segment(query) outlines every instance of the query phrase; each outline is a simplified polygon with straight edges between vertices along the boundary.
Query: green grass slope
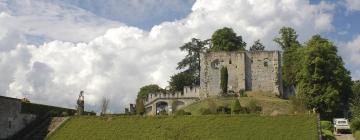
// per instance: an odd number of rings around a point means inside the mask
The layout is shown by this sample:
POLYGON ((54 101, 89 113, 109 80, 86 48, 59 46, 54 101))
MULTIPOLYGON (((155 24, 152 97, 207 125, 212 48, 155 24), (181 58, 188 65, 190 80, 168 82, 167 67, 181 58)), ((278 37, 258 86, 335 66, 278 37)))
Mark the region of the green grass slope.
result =
POLYGON ((313 140, 317 139, 316 122, 315 116, 311 115, 292 115, 268 116, 242 115, 208 115, 206 116, 180 116, 158 117, 138 117, 134 116, 124 117, 117 117, 107 118, 91 116, 77 117, 72 118, 64 124, 52 135, 47 139, 54 140, 90 140, 94 139, 98 140, 105 139, 111 139, 115 140, 122 139, 126 140, 129 139, 165 140, 172 139, 180 139, 189 140, 193 139, 198 140, 221 140, 225 139, 254 140, 313 140))
MULTIPOLYGON (((270 93, 258 92, 246 92, 248 97, 240 97, 240 103, 242 107, 247 106, 250 100, 254 100, 262 107, 262 111, 261 114, 266 115, 271 115, 288 114, 292 114, 292 107, 290 101, 288 100, 281 99, 277 97, 272 96, 268 96, 272 94, 270 93)), ((215 98, 208 98, 192 104, 183 108, 185 111, 190 112, 194 115, 201 115, 201 108, 208 108, 209 102, 213 102, 218 106, 227 106, 231 107, 232 103, 233 103, 234 97, 219 97, 215 98)))
POLYGON ((354 135, 356 140, 360 140, 360 130, 356 131, 354 135))

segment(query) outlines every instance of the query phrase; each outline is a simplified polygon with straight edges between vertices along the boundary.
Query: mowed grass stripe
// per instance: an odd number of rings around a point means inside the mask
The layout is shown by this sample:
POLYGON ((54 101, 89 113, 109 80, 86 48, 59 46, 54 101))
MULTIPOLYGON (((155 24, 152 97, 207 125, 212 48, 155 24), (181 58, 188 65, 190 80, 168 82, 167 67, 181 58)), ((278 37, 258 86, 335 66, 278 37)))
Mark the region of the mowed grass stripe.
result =
POLYGON ((72 139, 76 140, 107 139, 112 139, 116 140, 121 139, 152 139, 156 140, 181 139, 187 140, 192 139, 216 140, 229 139, 260 140, 305 140, 313 140, 317 139, 316 122, 315 116, 311 115, 302 115, 266 116, 245 115, 231 116, 214 116, 210 115, 208 116, 187 116, 165 117, 117 117, 107 118, 91 116, 77 117, 73 117, 68 121, 52 135, 47 139, 54 140, 72 139))

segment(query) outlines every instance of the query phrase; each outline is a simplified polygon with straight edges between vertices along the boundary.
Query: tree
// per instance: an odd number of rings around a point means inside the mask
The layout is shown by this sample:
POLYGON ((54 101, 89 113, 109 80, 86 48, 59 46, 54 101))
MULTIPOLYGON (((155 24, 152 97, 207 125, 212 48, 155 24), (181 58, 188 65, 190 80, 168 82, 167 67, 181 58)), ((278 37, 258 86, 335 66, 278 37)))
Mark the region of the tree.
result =
POLYGON ((349 98, 351 94, 351 86, 352 84, 350 74, 345 68, 341 57, 337 55, 337 50, 335 45, 331 42, 323 38, 319 35, 315 35, 307 42, 306 47, 302 49, 303 53, 303 58, 302 60, 301 69, 296 77, 296 80, 298 84, 298 96, 302 99, 304 99, 306 105, 309 109, 316 108, 318 112, 331 112, 340 111, 340 109, 346 109, 347 107, 349 98))
POLYGON ((200 39, 192 38, 192 39, 190 42, 186 43, 182 46, 180 48, 181 51, 187 51, 187 54, 183 60, 178 63, 177 69, 179 70, 187 68, 185 71, 186 72, 193 74, 195 78, 193 82, 193 85, 199 85, 200 83, 200 53, 204 51, 207 48, 205 47, 208 43, 207 44, 208 41, 207 40, 201 41, 200 39))
POLYGON ((145 106, 143 100, 144 99, 138 98, 136 101, 136 114, 141 115, 143 115, 145 112, 145 106))
POLYGON ((212 45, 210 48, 211 51, 232 51, 245 50, 246 44, 242 39, 242 37, 241 36, 237 36, 233 29, 227 27, 223 27, 225 28, 219 29, 213 33, 211 40, 212 45))
POLYGON ((279 32, 280 36, 280 37, 274 39, 275 42, 278 43, 283 50, 286 50, 290 48, 297 47, 299 43, 300 44, 297 40, 298 35, 297 34, 295 30, 290 27, 282 27, 279 32))
POLYGON ((141 87, 139 92, 138 93, 137 99, 138 98, 140 98, 145 99, 148 95, 148 94, 152 93, 156 93, 164 91, 163 90, 162 88, 155 84, 151 84, 149 85, 148 85, 141 87))
POLYGON ((299 63, 301 60, 301 55, 298 51, 301 46, 297 39, 298 36, 295 30, 289 27, 284 27, 280 29, 279 33, 280 37, 275 38, 274 40, 283 50, 283 58, 282 75, 285 87, 295 87, 296 85, 296 80, 295 82, 296 77, 296 73, 299 71, 300 67, 299 68, 299 63))
POLYGON ((224 94, 227 93, 228 79, 228 72, 227 67, 222 67, 220 71, 221 72, 220 76, 221 80, 220 78, 221 82, 220 80, 220 86, 222 90, 223 95, 224 94))
POLYGON ((101 115, 105 115, 107 112, 109 105, 108 107, 109 103, 109 99, 105 97, 103 97, 101 101, 101 115))
POLYGON ((242 108, 241 109, 241 105, 238 99, 235 99, 233 102, 231 110, 233 114, 239 114, 242 108))
POLYGON ((182 91, 185 85, 186 86, 192 86, 193 82, 195 78, 194 77, 191 73, 185 72, 181 72, 172 76, 171 77, 169 82, 170 88, 170 90, 175 91, 182 91))
POLYGON ((262 51, 266 48, 265 47, 260 41, 261 40, 257 40, 257 42, 256 40, 252 46, 251 45, 250 51, 262 51))
POLYGON ((354 81, 354 83, 352 87, 353 96, 351 102, 350 110, 352 114, 353 117, 356 118, 360 119, 360 81, 358 80, 359 81, 354 81))

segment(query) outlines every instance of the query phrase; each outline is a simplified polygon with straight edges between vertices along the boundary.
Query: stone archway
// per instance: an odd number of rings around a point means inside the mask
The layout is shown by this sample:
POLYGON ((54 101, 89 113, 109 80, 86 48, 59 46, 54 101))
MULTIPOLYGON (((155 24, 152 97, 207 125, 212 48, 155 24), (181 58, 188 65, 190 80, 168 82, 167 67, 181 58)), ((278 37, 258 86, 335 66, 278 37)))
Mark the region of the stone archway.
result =
POLYGON ((168 113, 169 108, 167 107, 169 107, 168 103, 164 101, 159 101, 161 102, 157 102, 156 105, 156 115, 158 115, 162 113, 168 113))

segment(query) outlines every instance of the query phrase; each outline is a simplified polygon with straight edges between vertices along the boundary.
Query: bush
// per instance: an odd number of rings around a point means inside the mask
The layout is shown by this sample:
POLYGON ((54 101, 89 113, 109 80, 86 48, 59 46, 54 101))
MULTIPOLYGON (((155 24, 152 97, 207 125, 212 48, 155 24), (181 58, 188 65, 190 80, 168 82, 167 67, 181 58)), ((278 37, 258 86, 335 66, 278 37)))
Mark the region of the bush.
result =
POLYGON ((241 107, 240 103, 238 99, 235 99, 233 102, 232 109, 232 113, 235 114, 239 114, 240 113, 242 108, 241 107))
POLYGON ((305 101, 304 101, 301 99, 295 96, 292 96, 288 99, 290 99, 290 102, 292 106, 292 109, 294 112, 303 113, 307 111, 306 104, 305 106, 305 101))
POLYGON ((326 139, 327 140, 336 140, 335 136, 334 135, 331 130, 328 130, 322 129, 322 137, 326 139))
POLYGON ((262 107, 257 104, 259 103, 255 100, 253 99, 252 98, 249 102, 247 107, 249 112, 252 113, 260 113, 262 111, 262 107))
POLYGON ((202 108, 200 109, 201 115, 206 115, 215 114, 209 109, 202 108))
POLYGON ((178 110, 173 114, 177 116, 191 115, 191 112, 187 112, 182 109, 178 110))
POLYGON ((220 73, 221 71, 220 76, 221 80, 220 82, 220 86, 222 90, 222 93, 225 94, 226 94, 228 89, 227 90, 228 86, 227 88, 228 84, 228 71, 226 67, 222 67, 220 73))
POLYGON ((351 121, 351 128, 353 132, 358 131, 356 130, 360 130, 360 119, 358 116, 357 118, 353 118, 351 121))
POLYGON ((333 128, 333 126, 331 122, 329 121, 320 121, 321 128, 326 130, 330 130, 330 132, 333 128))
POLYGON ((240 97, 247 97, 247 93, 246 95, 245 90, 242 89, 239 91, 240 97))
POLYGON ((217 113, 220 114, 231 114, 231 108, 230 108, 226 106, 219 106, 217 109, 217 113))

